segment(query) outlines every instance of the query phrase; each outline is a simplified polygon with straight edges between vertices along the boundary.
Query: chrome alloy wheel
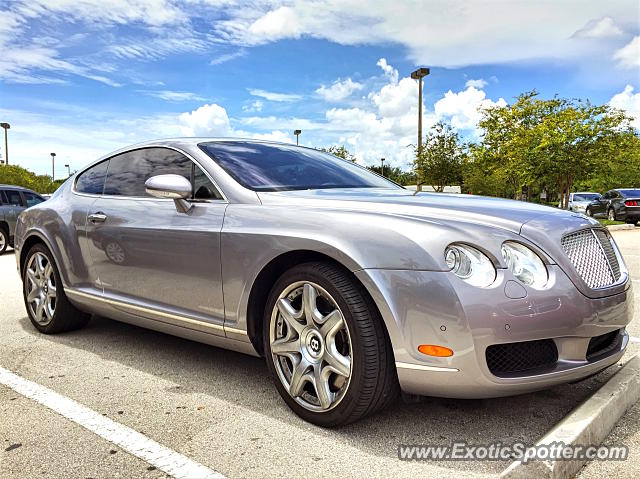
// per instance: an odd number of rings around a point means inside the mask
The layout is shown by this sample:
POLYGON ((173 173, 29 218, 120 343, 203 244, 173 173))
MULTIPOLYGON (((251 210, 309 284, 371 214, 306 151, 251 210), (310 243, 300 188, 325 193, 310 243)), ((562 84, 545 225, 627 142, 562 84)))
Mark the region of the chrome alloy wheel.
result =
POLYGON ((296 282, 285 288, 278 298, 271 314, 270 329, 270 344, 272 357, 279 379, 292 398, 305 409, 316 412, 323 412, 334 408, 343 398, 348 388, 352 371, 352 345, 349 332, 342 312, 335 301, 327 291, 315 283, 307 282, 296 282))
POLYGON ((0 231, 0 251, 2 251, 4 250, 6 246, 6 242, 5 235, 3 231, 0 231))
POLYGON ((26 282, 27 304, 33 318, 43 326, 49 324, 52 320, 55 312, 56 302, 56 282, 52 264, 43 253, 36 252, 30 259, 27 265, 26 272, 26 282))

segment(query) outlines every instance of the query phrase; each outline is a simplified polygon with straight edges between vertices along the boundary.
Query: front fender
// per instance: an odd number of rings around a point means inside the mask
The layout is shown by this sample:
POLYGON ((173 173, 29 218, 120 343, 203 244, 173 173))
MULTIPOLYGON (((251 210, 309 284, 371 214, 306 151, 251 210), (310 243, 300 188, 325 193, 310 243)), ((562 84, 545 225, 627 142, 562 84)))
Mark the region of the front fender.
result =
POLYGON ((320 253, 333 259, 353 272, 366 270, 448 271, 444 259, 444 252, 447 245, 455 241, 471 243, 483 249, 498 266, 501 260, 500 247, 505 239, 514 239, 517 235, 507 230, 453 221, 440 221, 397 215, 383 215, 373 212, 334 210, 305 206, 299 207, 276 205, 251 205, 231 204, 227 209, 221 236, 222 274, 224 279, 225 321, 237 329, 245 329, 248 303, 252 287, 261 270, 275 258, 288 252, 304 250, 320 253))

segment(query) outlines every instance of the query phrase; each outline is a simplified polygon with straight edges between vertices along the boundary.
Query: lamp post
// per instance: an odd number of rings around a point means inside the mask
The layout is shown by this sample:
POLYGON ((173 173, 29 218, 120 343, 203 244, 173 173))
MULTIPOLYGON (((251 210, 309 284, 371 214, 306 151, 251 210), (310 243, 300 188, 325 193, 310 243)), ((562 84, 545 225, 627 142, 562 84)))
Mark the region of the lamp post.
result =
POLYGON ((381 174, 384 178, 384 162, 386 161, 385 158, 381 158, 381 174))
POLYGON ((68 177, 72 176, 71 175, 70 169, 70 165, 69 164, 65 164, 66 169, 67 167, 68 173, 68 177))
POLYGON ((299 145, 299 136, 303 130, 297 129, 295 131, 294 129, 294 134, 296 137, 296 145, 299 145))
MULTIPOLYGON (((420 157, 422 150, 422 78, 430 74, 429 68, 421 67, 411 73, 411 79, 417 79, 419 84, 419 93, 418 104, 419 110, 418 115, 418 157, 420 157)), ((422 178, 418 178, 417 191, 421 191, 422 182, 422 178)))
POLYGON ((55 159, 56 153, 52 152, 50 153, 52 160, 52 181, 55 181, 55 159))
POLYGON ((0 128, 1 126, 4 130, 5 144, 5 164, 8 165, 9 163, 8 151, 7 130, 10 129, 10 124, 5 122, 2 123, 0 123, 0 128))

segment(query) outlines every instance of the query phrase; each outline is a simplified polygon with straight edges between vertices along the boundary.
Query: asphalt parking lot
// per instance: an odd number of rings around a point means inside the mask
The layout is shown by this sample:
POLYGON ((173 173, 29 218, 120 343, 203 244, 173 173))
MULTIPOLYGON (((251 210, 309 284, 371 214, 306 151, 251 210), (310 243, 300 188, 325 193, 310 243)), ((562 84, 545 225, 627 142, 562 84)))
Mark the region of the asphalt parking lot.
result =
MULTIPOLYGON (((338 430, 325 430, 303 422, 286 407, 273 386, 262 360, 100 318, 94 318, 84 330, 49 337, 38 333, 30 324, 24 308, 12 250, 0 256, 0 367, 50 389, 148 437, 227 477, 323 476, 417 477, 431 475, 460 477, 494 475, 506 468, 506 462, 404 462, 397 459, 397 444, 448 444, 458 439, 477 444, 525 442, 533 443, 612 375, 616 366, 584 381, 518 397, 484 400, 455 400, 428 398, 417 404, 397 403, 382 413, 338 430)), ((161 471, 102 438, 7 387, 0 385, 0 477, 166 477, 161 471)), ((638 477, 627 465, 640 464, 640 411, 637 404, 621 421, 608 439, 621 441, 632 446, 629 463, 589 464, 581 473, 584 478, 615 474, 619 477, 638 477)), ((640 229, 614 232, 635 282, 635 320, 628 329, 633 337, 640 337, 640 229)), ((640 343, 632 343, 625 358, 640 350, 640 343)))

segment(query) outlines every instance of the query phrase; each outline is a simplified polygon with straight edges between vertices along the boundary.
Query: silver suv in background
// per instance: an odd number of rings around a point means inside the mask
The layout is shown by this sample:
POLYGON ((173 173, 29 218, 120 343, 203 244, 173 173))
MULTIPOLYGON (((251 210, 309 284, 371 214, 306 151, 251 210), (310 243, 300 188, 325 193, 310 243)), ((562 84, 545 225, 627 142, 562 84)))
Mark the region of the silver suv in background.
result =
POLYGON ((27 208, 45 201, 42 196, 28 189, 16 186, 4 185, 0 184, 0 254, 4 253, 8 246, 13 246, 13 239, 17 218, 20 213, 27 208))

